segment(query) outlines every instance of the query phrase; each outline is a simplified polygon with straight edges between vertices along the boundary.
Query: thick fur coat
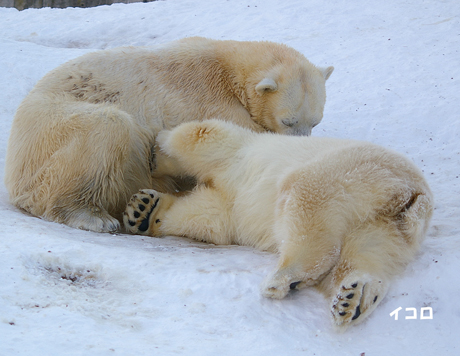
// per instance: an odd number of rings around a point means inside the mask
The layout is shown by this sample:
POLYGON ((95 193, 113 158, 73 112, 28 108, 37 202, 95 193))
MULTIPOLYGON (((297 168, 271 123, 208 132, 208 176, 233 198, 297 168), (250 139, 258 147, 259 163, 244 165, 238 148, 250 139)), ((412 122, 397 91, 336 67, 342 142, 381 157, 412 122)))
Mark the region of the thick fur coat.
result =
POLYGON ((334 68, 317 68, 297 51, 284 45, 267 42, 218 41, 201 38, 188 38, 157 47, 129 47, 101 51, 88 54, 64 64, 46 75, 22 102, 14 118, 6 157, 5 182, 12 203, 33 215, 79 228, 97 231, 116 231, 120 225, 121 214, 130 196, 140 188, 148 187, 166 191, 177 189, 176 181, 167 176, 159 169, 152 153, 156 135, 161 129, 170 129, 186 121, 219 118, 259 132, 268 131, 289 135, 308 135, 313 127, 321 121, 325 102, 325 82, 334 68))
POLYGON ((190 194, 180 197, 160 193, 154 190, 143 190, 133 196, 123 217, 127 231, 155 236, 173 235, 184 236, 215 244, 240 244, 280 253, 278 265, 262 284, 262 294, 267 297, 284 298, 291 289, 315 285, 329 300, 334 323, 342 329, 365 319, 385 296, 391 279, 403 270, 417 252, 425 235, 433 210, 431 191, 418 168, 409 160, 400 154, 366 142, 312 137, 291 137, 266 133, 257 133, 222 121, 211 120, 184 124, 172 130, 162 131, 158 137, 159 148, 176 171, 195 176, 201 184, 190 194))

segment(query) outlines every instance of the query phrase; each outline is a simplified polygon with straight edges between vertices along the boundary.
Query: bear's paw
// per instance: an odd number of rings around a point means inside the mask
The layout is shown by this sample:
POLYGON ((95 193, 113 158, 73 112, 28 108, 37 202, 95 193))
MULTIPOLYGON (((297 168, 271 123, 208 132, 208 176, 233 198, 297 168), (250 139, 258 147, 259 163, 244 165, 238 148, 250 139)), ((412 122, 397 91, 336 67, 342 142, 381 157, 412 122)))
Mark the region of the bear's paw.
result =
POLYGON ((125 211, 123 214, 123 218, 125 229, 129 232, 135 234, 149 235, 156 236, 155 231, 156 232, 161 223, 161 220, 156 218, 156 215, 158 211, 160 200, 160 193, 150 189, 143 189, 133 195, 128 203, 125 211), (156 226, 151 226, 153 224, 156 226))
POLYGON ((331 310, 335 325, 342 327, 346 327, 353 324, 359 323, 369 315, 383 298, 386 290, 386 283, 382 280, 378 278, 373 278, 367 275, 359 276, 359 273, 353 273, 345 278, 340 285, 332 302, 332 306, 331 310))
POLYGON ((120 224, 118 220, 110 215, 107 211, 102 208, 94 206, 88 206, 73 211, 67 215, 67 219, 65 223, 69 226, 80 229, 92 231, 97 232, 106 232, 113 233, 117 232, 120 228, 120 224))

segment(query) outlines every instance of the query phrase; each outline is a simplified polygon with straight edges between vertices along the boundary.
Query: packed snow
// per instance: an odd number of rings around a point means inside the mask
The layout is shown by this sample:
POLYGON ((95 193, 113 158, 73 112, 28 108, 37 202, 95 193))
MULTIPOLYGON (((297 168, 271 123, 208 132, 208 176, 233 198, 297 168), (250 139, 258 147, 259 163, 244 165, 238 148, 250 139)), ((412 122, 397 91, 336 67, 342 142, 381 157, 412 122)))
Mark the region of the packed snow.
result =
POLYGON ((406 154, 423 170, 435 195, 435 212, 427 238, 418 257, 394 283, 385 299, 366 321, 342 334, 336 333, 332 326, 327 301, 313 289, 292 292, 285 300, 269 300, 260 296, 259 284, 275 265, 278 256, 246 247, 208 245, 176 237, 158 239, 124 234, 102 234, 78 230, 27 215, 10 204, 5 187, 0 183, 0 210, 3 223, 0 229, 0 355, 311 355, 390 355, 460 355, 460 307, 456 300, 460 295, 460 177, 460 7, 457 0, 322 1, 318 0, 170 0, 147 3, 122 4, 83 9, 31 9, 20 12, 11 8, 0 8, 0 177, 3 182, 5 153, 13 116, 20 102, 44 74, 66 61, 91 51, 125 45, 156 45, 187 36, 201 36, 219 39, 276 41, 294 47, 317 65, 336 67, 327 84, 327 100, 323 122, 313 130, 313 135, 369 140, 406 154), (399 308, 397 321, 393 312, 399 308))

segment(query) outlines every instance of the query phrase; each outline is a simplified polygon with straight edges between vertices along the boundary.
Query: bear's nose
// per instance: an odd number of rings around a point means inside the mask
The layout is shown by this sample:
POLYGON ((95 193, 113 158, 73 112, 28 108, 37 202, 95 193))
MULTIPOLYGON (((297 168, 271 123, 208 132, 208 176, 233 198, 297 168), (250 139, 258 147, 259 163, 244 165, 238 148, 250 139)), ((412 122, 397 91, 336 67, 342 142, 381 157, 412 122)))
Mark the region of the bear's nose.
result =
POLYGON ((298 123, 298 119, 294 117, 293 118, 283 119, 282 122, 285 126, 290 127, 291 127, 297 124, 298 123))

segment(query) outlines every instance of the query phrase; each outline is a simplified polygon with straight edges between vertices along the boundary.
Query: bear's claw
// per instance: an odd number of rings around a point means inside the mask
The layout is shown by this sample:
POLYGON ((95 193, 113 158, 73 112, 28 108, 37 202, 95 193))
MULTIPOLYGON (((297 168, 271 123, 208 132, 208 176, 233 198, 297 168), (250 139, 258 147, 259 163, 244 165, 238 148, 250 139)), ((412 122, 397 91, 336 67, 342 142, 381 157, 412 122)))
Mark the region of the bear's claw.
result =
POLYGON ((361 305, 365 284, 361 282, 354 282, 351 284, 341 286, 341 291, 339 292, 334 300, 332 307, 332 313, 335 320, 338 325, 356 320, 360 316, 361 312, 361 305))

